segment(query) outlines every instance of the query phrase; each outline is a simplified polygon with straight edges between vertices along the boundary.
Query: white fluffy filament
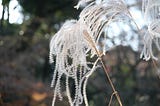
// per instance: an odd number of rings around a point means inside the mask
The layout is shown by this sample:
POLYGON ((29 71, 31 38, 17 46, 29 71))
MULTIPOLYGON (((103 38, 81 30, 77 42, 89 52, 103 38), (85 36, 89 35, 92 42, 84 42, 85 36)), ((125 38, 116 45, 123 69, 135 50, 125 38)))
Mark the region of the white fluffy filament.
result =
POLYGON ((160 0, 143 0, 142 7, 142 8, 144 15, 144 19, 145 19, 147 23, 148 31, 146 31, 146 33, 144 37, 144 46, 143 50, 141 54, 141 58, 142 58, 147 61, 148 60, 151 58, 156 60, 159 58, 156 58, 153 54, 152 45, 153 47, 153 42, 155 43, 157 48, 159 49, 157 50, 160 50, 159 47, 160 46, 158 38, 159 40, 160 36, 160 0))
POLYGON ((71 21, 66 21, 62 27, 52 38, 50 42, 50 62, 53 62, 53 55, 55 55, 56 59, 55 58, 56 62, 53 78, 51 85, 55 89, 54 91, 54 95, 52 104, 53 106, 55 105, 56 97, 58 96, 61 101, 63 99, 61 95, 61 84, 62 76, 65 76, 66 78, 66 91, 70 106, 78 106, 83 103, 83 99, 87 100, 85 95, 82 94, 85 94, 85 89, 81 89, 86 87, 83 86, 86 86, 86 78, 84 78, 88 73, 93 72, 94 69, 95 71, 95 65, 92 66, 94 67, 89 67, 88 65, 93 63, 87 62, 86 58, 87 54, 86 50, 88 50, 90 51, 92 47, 91 48, 84 38, 83 31, 85 31, 80 29, 86 29, 81 25, 83 24, 79 24, 79 21, 73 20, 69 20, 71 21), (69 78, 73 80, 74 82, 75 90, 75 94, 73 98, 71 97, 71 93, 69 85, 69 78))

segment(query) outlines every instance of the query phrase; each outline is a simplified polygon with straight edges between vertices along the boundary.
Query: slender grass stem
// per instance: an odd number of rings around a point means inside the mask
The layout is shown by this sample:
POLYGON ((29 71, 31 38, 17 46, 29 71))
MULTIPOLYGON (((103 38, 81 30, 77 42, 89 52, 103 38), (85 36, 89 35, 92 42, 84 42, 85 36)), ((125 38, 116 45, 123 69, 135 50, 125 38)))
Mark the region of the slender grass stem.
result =
POLYGON ((110 85, 111 85, 112 91, 113 89, 113 94, 115 94, 117 100, 120 106, 123 106, 119 95, 118 96, 118 92, 116 91, 111 79, 108 73, 108 69, 106 68, 104 63, 102 59, 102 55, 97 48, 96 45, 95 41, 93 41, 93 40, 89 34, 85 29, 83 32, 83 33, 86 40, 86 42, 87 40, 89 45, 90 43, 90 45, 93 49, 98 57, 101 63, 106 75, 110 85))
POLYGON ((113 89, 113 94, 111 95, 115 95, 118 102, 120 106, 123 106, 119 95, 115 88, 111 79, 108 73, 108 69, 106 68, 104 63, 102 59, 102 57, 99 57, 103 68, 104 70, 110 85, 111 85, 112 91, 113 89))

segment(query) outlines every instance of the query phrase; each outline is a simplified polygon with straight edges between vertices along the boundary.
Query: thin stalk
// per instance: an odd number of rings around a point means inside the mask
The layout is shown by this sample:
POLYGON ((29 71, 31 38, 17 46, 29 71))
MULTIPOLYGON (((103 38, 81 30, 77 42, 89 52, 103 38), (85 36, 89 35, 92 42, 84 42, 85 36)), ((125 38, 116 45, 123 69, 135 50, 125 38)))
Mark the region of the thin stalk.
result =
POLYGON ((114 93, 113 92, 110 98, 110 100, 108 106, 111 106, 111 104, 113 97, 117 92, 114 93))
POLYGON ((135 21, 135 20, 132 15, 130 11, 128 10, 127 10, 133 22, 136 26, 137 29, 140 33, 140 29, 138 25, 135 21))
POLYGON ((96 45, 95 41, 93 40, 87 31, 88 30, 85 30, 83 31, 84 37, 86 40, 87 42, 88 40, 88 43, 96 53, 98 57, 101 62, 101 63, 106 75, 110 85, 111 85, 112 91, 113 89, 113 94, 115 94, 116 98, 117 99, 120 106, 123 106, 119 95, 118 96, 118 92, 116 91, 111 79, 107 71, 107 68, 106 68, 102 59, 102 55, 97 48, 96 45))
POLYGON ((119 95, 115 88, 111 79, 108 73, 108 70, 105 66, 103 61, 101 57, 100 58, 101 63, 106 75, 110 85, 111 85, 112 91, 113 89, 113 94, 115 94, 116 98, 117 99, 120 106, 123 106, 119 95))

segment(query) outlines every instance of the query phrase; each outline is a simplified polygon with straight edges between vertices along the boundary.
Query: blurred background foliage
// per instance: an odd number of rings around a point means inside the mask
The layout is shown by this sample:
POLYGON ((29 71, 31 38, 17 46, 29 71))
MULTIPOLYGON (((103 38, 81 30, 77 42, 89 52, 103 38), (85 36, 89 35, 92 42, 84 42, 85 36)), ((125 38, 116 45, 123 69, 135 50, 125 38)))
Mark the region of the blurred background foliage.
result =
MULTIPOLYGON (((23 17, 23 21, 21 24, 15 23, 10 23, 10 9, 9 3, 13 0, 1 0, 1 4, 3 7, 1 11, 0 36, 0 106, 50 106, 52 101, 53 89, 49 87, 54 69, 54 65, 50 65, 48 62, 49 42, 50 38, 59 29, 63 22, 67 19, 78 19, 78 15, 80 11, 73 8, 77 3, 77 0, 19 0, 17 1, 21 7, 21 13, 23 17), (5 20, 5 13, 7 14, 7 18, 5 20)), ((156 73, 157 71, 154 66, 152 61, 147 62, 139 59, 139 50, 134 50, 131 46, 127 45, 121 45, 106 53, 107 54, 103 58, 109 71, 109 73, 115 86, 119 92, 124 106, 160 106, 160 82, 158 77, 156 73)), ((98 69, 91 77, 88 83, 87 90, 90 106, 105 106, 109 103, 110 97, 112 93, 110 86, 102 69, 98 69)), ((132 41, 138 33, 133 26, 134 25, 129 24, 130 30, 129 34, 124 30, 120 31, 119 36, 108 38, 109 42, 116 45, 117 39, 119 39, 120 43, 126 43, 128 39, 132 41), (123 35, 129 35, 129 38, 123 35)), ((140 11, 141 2, 138 0, 133 0, 134 2, 132 4, 128 3, 128 8, 135 8, 140 11)), ((69 106, 65 97, 63 102, 57 101, 56 106, 69 106)), ((140 49, 143 45, 139 42, 142 37, 136 37, 140 49)), ((118 105, 114 97, 113 99, 112 106, 118 106, 118 105)), ((134 46, 134 43, 130 44, 134 46)))

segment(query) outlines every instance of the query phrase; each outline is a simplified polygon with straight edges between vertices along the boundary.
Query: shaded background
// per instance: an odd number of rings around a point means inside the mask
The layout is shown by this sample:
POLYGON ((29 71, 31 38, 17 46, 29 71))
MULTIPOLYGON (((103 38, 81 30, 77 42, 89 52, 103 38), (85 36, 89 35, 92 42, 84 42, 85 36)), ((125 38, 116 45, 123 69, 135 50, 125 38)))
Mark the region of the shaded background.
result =
MULTIPOLYGON (((49 42, 50 38, 59 29, 63 22, 67 19, 78 19, 78 15, 81 10, 77 10, 73 8, 77 3, 77 0, 19 0, 18 3, 13 9, 22 8, 19 10, 23 18, 22 22, 18 23, 14 23, 10 22, 10 16, 14 14, 10 10, 10 4, 12 0, 1 0, 1 4, 4 7, 0 10, 1 12, 0 33, 0 106, 51 106, 53 91, 53 89, 49 87, 54 69, 54 65, 50 65, 48 62, 49 42)), ((140 52, 138 51, 142 49, 142 42, 140 42, 144 31, 142 30, 140 34, 132 23, 128 21, 127 26, 123 25, 121 26, 125 27, 119 29, 116 36, 108 36, 107 44, 110 46, 114 46, 119 45, 113 49, 108 52, 103 58, 105 62, 106 66, 109 70, 109 73, 116 88, 120 94, 124 106, 160 106, 160 81, 157 75, 157 70, 151 61, 146 62, 139 59, 140 52)), ((87 88, 87 92, 90 106, 105 106, 108 104, 110 97, 112 93, 110 86, 102 69, 98 69, 91 77, 89 80, 87 88)), ((133 1, 126 0, 129 9, 133 11, 141 28, 145 29, 146 28, 138 17, 140 16, 141 12, 141 2, 138 0, 131 0, 133 1)), ((57 101, 56 106, 69 106, 67 101, 64 97, 64 101, 61 102, 57 101)), ((118 106, 118 104, 115 100, 115 98, 113 98, 112 106, 118 106)), ((113 26, 113 30, 117 29, 113 26)), ((103 46, 101 42, 99 46, 103 46)))

